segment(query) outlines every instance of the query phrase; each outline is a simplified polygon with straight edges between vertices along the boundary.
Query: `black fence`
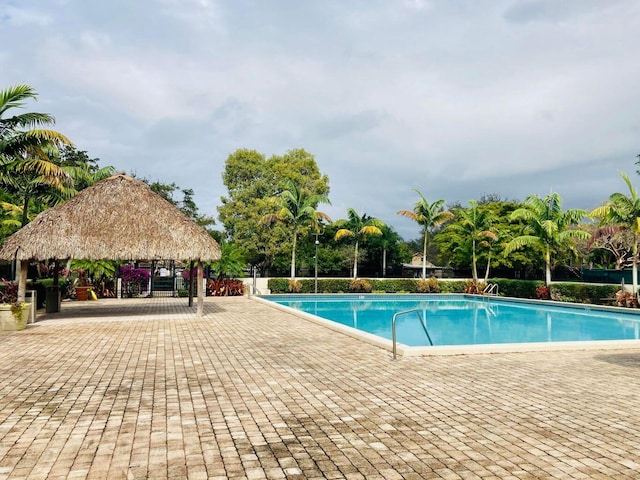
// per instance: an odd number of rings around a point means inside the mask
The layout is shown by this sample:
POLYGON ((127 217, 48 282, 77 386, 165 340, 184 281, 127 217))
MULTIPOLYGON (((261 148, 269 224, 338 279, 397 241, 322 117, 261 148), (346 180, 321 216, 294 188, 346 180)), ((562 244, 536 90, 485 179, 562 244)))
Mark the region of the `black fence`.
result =
POLYGON ((581 269, 581 278, 583 282, 592 283, 620 284, 624 281, 625 284, 632 284, 632 270, 600 269, 581 269))

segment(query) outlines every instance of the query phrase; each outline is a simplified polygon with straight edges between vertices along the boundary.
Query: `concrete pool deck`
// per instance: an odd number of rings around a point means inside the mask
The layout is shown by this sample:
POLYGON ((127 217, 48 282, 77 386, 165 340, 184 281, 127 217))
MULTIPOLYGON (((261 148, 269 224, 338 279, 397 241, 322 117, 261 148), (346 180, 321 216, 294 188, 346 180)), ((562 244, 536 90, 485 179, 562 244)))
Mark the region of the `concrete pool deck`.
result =
POLYGON ((411 479, 529 479, 552 478, 585 479, 638 478, 640 474, 640 348, 423 357, 408 357, 395 362, 388 351, 247 298, 206 298, 204 318, 197 319, 183 298, 65 302, 61 313, 43 316, 26 330, 0 335, 0 479, 37 478, 151 478, 282 479, 286 478, 411 479))

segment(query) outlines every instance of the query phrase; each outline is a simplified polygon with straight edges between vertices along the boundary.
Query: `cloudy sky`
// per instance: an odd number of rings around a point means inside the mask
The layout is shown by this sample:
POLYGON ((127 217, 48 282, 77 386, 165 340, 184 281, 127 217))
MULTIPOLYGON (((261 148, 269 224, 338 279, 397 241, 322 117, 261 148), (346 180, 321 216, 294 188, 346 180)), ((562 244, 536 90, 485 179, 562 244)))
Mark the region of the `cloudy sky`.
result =
POLYGON ((38 90, 39 101, 28 109, 54 114, 57 128, 102 163, 147 178, 194 189, 201 212, 216 216, 220 197, 227 193, 220 179, 227 156, 238 148, 253 148, 268 156, 301 147, 314 154, 320 169, 330 177, 332 207, 324 208, 334 219, 343 218, 348 207, 390 223, 406 240, 420 236, 416 225, 395 212, 413 207, 419 189, 429 201, 466 202, 487 193, 520 200, 533 193, 543 196, 553 190, 563 196, 565 208, 594 208, 615 191, 626 191, 617 171, 626 171, 640 185, 634 163, 640 149, 640 3, 635 0, 139 0, 0 0, 0 88, 24 82, 38 90))

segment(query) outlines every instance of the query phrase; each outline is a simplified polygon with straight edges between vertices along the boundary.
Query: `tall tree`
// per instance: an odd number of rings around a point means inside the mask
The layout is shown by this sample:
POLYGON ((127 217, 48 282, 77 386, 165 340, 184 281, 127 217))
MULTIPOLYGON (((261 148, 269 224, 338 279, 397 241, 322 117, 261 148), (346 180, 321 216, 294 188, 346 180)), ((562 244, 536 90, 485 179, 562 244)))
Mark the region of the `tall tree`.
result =
POLYGON ((86 151, 79 150, 75 147, 70 145, 65 145, 60 151, 60 166, 64 168, 69 174, 73 180, 73 186, 76 191, 80 191, 92 185, 115 174, 116 169, 112 166, 99 167, 99 158, 90 158, 86 151))
POLYGON ((323 203, 331 204, 327 196, 321 195, 311 195, 301 189, 288 179, 285 183, 285 189, 280 193, 278 201, 279 205, 279 210, 275 213, 266 215, 263 219, 263 223, 269 223, 280 222, 291 228, 292 245, 291 256, 291 279, 295 281, 296 263, 296 247, 298 235, 302 227, 308 226, 318 233, 319 225, 322 219, 331 222, 330 218, 326 213, 316 210, 318 204, 323 203))
POLYGON ((369 268, 381 272, 384 278, 390 267, 403 263, 401 248, 402 241, 400 235, 391 227, 386 225, 381 228, 382 235, 378 236, 370 236, 367 240, 367 254, 365 261, 369 268))
MULTIPOLYGON (((518 224, 511 222, 510 216, 513 211, 520 207, 519 203, 492 198, 485 203, 482 197, 477 203, 477 212, 479 216, 485 216, 490 218, 490 226, 489 230, 495 234, 497 240, 482 236, 476 240, 476 261, 478 266, 484 263, 492 269, 498 268, 517 269, 529 269, 538 265, 541 254, 532 248, 523 249, 513 253, 508 258, 503 255, 503 245, 516 236, 520 235, 520 229, 518 224)), ((451 209, 455 217, 434 235, 430 244, 437 246, 440 253, 439 262, 453 267, 466 269, 473 265, 473 246, 471 238, 467 232, 469 226, 464 218, 473 217, 469 210, 469 206, 465 207, 461 205, 451 209)), ((485 282, 488 277, 487 269, 485 268, 485 282)))
POLYGON ((632 277, 634 293, 637 293, 638 287, 638 246, 640 239, 640 198, 637 191, 632 184, 630 179, 626 173, 621 172, 620 175, 626 184, 629 191, 629 195, 617 192, 610 195, 609 200, 604 204, 591 212, 592 216, 599 219, 602 225, 616 225, 625 230, 633 233, 632 254, 632 277))
POLYGON ((28 85, 19 84, 0 91, 0 183, 9 192, 14 194, 18 198, 22 208, 21 225, 27 224, 30 203, 33 198, 48 201, 60 196, 67 196, 73 194, 71 177, 56 161, 59 147, 72 144, 69 139, 57 131, 41 128, 56 123, 54 118, 51 114, 31 112, 11 115, 14 109, 22 108, 27 100, 37 100, 37 92, 28 85))
MULTIPOLYGON (((451 225, 452 230, 462 236, 467 242, 471 244, 472 260, 472 274, 475 285, 478 285, 477 260, 477 246, 490 247, 489 242, 498 240, 497 234, 493 231, 493 224, 495 220, 489 209, 480 209, 476 200, 470 200, 468 209, 460 209, 458 213, 460 217, 460 222, 451 225)), ((489 252, 485 277, 485 282, 488 277, 491 257, 489 252)))
POLYGON ((275 155, 267 159, 263 154, 255 150, 239 149, 228 156, 222 176, 228 193, 221 198, 221 204, 218 208, 219 218, 225 230, 227 238, 234 241, 243 251, 248 262, 259 267, 263 273, 268 270, 276 263, 289 264, 292 238, 288 229, 283 223, 273 224, 269 227, 260 224, 263 217, 273 213, 273 204, 271 199, 280 195, 287 181, 293 182, 299 189, 303 190, 309 195, 329 195, 328 177, 320 172, 313 155, 302 149, 291 150, 282 155, 275 155))
POLYGON ((512 212, 511 221, 523 221, 523 227, 522 234, 508 242, 504 249, 504 255, 508 255, 514 251, 529 245, 539 245, 544 249, 545 263, 545 282, 548 287, 551 282, 551 264, 552 254, 562 248, 573 248, 571 243, 573 239, 587 239, 591 235, 583 230, 572 228, 590 214, 586 210, 577 209, 562 210, 562 199, 559 194, 552 192, 543 199, 536 195, 531 195, 524 200, 523 206, 512 212))
POLYGON ((401 210, 396 213, 410 218, 420 225, 422 230, 423 238, 422 273, 422 278, 426 279, 427 251, 428 237, 431 230, 443 224, 453 217, 453 213, 444 209, 445 200, 438 200, 430 204, 419 190, 413 189, 419 195, 419 201, 415 203, 413 210, 401 210))
POLYGON ((52 114, 30 112, 9 116, 9 112, 15 109, 23 107, 28 100, 37 100, 37 92, 30 86, 23 84, 19 84, 0 90, 0 157, 4 157, 3 162, 12 157, 27 157, 30 150, 34 148, 58 147, 71 144, 70 140, 59 132, 52 130, 38 127, 52 125, 56 122, 52 114))
POLYGON ((367 239, 368 236, 375 235, 381 236, 383 233, 381 229, 386 225, 378 219, 369 217, 365 214, 361 216, 352 208, 347 208, 347 220, 340 220, 336 223, 339 228, 336 233, 334 239, 337 241, 346 237, 350 237, 355 239, 353 273, 353 279, 357 278, 358 264, 358 254, 359 244, 367 239))
POLYGON ((145 178, 140 180, 149 185, 150 189, 161 196, 170 203, 182 211, 188 217, 196 223, 209 231, 210 235, 212 232, 207 228, 215 223, 215 218, 199 213, 199 209, 193 198, 194 193, 193 189, 182 189, 174 182, 169 184, 161 182, 157 180, 152 182, 145 178), (183 196, 182 201, 173 197, 177 192, 181 192, 183 196))

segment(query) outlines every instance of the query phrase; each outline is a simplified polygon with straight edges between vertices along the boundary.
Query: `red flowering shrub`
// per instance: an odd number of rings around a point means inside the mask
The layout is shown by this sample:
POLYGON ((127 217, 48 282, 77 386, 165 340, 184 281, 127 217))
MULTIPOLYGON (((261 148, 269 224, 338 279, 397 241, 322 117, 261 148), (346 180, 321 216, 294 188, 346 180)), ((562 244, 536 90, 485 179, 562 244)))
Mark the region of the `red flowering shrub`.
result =
POLYGON ((536 288, 536 296, 537 298, 542 300, 546 300, 550 299, 550 292, 549 288, 545 285, 541 285, 536 288))

